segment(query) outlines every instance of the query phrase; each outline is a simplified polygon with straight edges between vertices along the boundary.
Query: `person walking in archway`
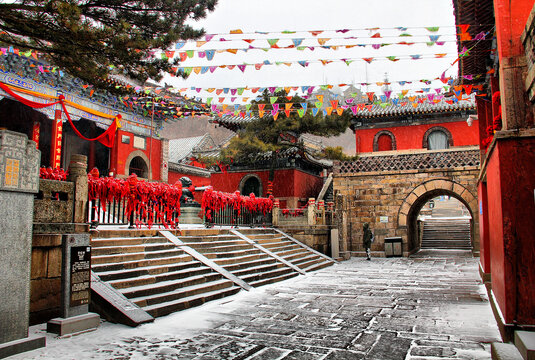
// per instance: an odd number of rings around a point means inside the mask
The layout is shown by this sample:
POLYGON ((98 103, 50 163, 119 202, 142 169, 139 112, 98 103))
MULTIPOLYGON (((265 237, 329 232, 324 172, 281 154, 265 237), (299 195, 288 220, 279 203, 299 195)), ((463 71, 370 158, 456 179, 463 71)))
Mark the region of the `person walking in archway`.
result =
POLYGON ((373 241, 373 234, 370 228, 368 223, 364 223, 363 226, 363 244, 366 251, 367 260, 371 260, 371 245, 373 241))

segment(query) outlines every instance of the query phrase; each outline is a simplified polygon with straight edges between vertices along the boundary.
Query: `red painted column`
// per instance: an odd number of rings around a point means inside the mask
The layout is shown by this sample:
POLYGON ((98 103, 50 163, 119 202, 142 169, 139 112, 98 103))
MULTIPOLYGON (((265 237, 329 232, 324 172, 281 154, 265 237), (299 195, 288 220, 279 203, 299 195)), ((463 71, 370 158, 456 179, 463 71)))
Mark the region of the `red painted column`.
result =
POLYGON ((117 163, 118 159, 118 149, 121 137, 120 136, 120 130, 118 130, 116 134, 116 138, 114 142, 113 146, 110 150, 109 163, 109 172, 113 174, 114 177, 117 176, 119 168, 117 163))
POLYGON ((487 169, 487 188, 488 202, 490 251, 492 256, 490 261, 492 282, 492 291, 496 299, 506 324, 527 325, 535 325, 535 256, 535 201, 534 197, 535 179, 533 175, 535 171, 535 138, 504 138, 497 141, 495 147, 489 157, 487 169))
POLYGON ((490 261, 491 257, 491 252, 489 234, 488 202, 487 193, 487 184, 484 182, 480 182, 478 185, 479 225, 480 247, 480 262, 481 270, 483 273, 484 281, 488 281, 486 274, 490 275, 491 271, 491 265, 490 261))
POLYGON ((528 110, 527 106, 529 102, 525 90, 524 77, 523 73, 527 70, 524 49, 521 39, 529 14, 532 9, 534 4, 532 0, 494 0, 494 7, 496 27, 496 31, 500 69, 499 75, 502 110, 502 116, 503 128, 508 130, 522 128, 533 127, 534 121, 532 112, 528 110))
POLYGON ((40 123, 37 121, 36 120, 33 124, 32 131, 32 139, 36 144, 36 148, 39 149, 40 131, 40 123))
POLYGON ((55 111, 55 117, 53 122, 52 131, 51 143, 50 162, 50 166, 53 168, 57 168, 61 167, 61 161, 62 139, 62 113, 59 109, 55 111))
MULTIPOLYGON (((89 144, 89 148, 88 165, 88 169, 91 170, 95 167, 95 155, 96 157, 95 150, 95 143, 94 141, 90 141, 89 144)), ((105 175, 107 174, 102 174, 105 175)))

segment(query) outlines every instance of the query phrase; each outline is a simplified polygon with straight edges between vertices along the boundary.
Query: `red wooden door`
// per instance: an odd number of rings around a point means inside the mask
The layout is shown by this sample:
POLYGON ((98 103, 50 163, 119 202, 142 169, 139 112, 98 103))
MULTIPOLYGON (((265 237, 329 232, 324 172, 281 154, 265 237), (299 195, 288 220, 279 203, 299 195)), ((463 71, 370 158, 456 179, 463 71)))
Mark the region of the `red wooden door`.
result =
POLYGON ((383 134, 379 136, 378 141, 378 151, 389 151, 393 150, 392 141, 392 137, 386 134, 383 134))

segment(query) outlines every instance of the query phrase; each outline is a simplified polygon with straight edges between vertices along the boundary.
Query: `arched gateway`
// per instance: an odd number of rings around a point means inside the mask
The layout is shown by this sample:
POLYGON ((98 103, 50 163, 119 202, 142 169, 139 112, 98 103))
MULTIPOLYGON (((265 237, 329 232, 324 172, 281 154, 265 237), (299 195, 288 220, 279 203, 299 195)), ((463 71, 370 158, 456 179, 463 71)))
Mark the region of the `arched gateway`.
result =
POLYGON ((472 248, 475 255, 479 254, 479 233, 477 191, 477 179, 479 175, 479 149, 472 148, 457 148, 434 151, 414 151, 402 153, 382 155, 378 153, 363 155, 353 162, 340 162, 335 164, 333 188, 337 204, 337 218, 340 237, 340 252, 342 256, 361 256, 364 251, 361 240, 363 223, 368 222, 374 231, 376 240, 372 246, 372 253, 376 256, 385 256, 385 238, 401 237, 403 257, 420 250, 420 238, 417 226, 417 219, 421 209, 429 200, 441 195, 446 195, 457 199, 469 210, 471 217, 470 227, 472 248))

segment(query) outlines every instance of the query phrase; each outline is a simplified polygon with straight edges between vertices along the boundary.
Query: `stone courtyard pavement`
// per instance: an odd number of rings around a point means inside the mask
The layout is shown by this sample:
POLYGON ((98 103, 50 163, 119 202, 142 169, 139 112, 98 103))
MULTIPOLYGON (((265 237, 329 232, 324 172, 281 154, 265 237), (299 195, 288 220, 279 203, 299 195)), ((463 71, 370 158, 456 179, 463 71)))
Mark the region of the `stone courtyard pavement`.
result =
MULTIPOLYGON (((10 359, 252 359, 256 360, 281 359, 381 359, 490 359, 490 342, 501 340, 483 287, 478 274, 478 260, 465 252, 437 251, 418 254, 410 258, 375 258, 371 261, 355 258, 310 274, 236 295, 216 302, 158 319, 154 322, 134 329, 104 322, 97 331, 61 339, 47 335, 47 348, 14 356, 10 359)), ((44 325, 32 327, 32 332, 41 332, 44 325)))

